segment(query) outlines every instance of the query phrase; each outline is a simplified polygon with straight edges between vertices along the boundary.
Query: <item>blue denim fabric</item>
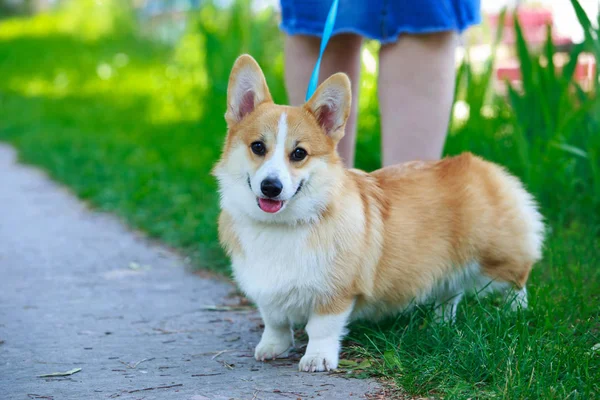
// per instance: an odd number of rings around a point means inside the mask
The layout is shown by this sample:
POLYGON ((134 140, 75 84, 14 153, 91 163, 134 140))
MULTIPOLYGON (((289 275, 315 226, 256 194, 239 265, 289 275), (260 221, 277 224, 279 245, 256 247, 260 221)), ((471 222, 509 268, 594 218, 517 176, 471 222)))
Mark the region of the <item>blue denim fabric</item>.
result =
MULTIPOLYGON (((396 41, 399 35, 403 33, 415 34, 445 31, 455 31, 460 33, 470 26, 481 23, 480 0, 339 0, 338 12, 333 34, 348 33, 355 33, 370 39, 377 40, 383 44, 396 41)), ((282 16, 281 30, 291 35, 302 34, 321 37, 325 20, 333 0, 280 0, 282 16)))

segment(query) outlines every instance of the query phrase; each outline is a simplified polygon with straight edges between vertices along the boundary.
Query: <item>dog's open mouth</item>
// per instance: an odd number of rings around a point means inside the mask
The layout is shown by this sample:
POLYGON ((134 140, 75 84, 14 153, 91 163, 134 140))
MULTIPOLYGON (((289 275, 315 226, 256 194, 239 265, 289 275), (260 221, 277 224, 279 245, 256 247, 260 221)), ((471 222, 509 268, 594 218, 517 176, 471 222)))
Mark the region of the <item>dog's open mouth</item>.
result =
POLYGON ((261 210, 268 213, 275 213, 279 211, 283 207, 284 201, 279 200, 275 200, 262 198, 258 198, 258 205, 261 210))

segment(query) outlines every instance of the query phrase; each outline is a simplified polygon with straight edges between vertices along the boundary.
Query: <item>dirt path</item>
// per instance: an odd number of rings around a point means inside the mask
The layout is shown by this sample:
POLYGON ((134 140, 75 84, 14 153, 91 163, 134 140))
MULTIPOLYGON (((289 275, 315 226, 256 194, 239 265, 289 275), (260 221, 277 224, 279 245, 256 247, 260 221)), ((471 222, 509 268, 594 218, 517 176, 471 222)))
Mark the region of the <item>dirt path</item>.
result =
POLYGON ((244 399, 342 399, 363 398, 365 393, 378 390, 376 382, 296 372, 296 360, 262 364, 252 358, 253 347, 259 339, 260 319, 254 311, 210 311, 205 307, 226 304, 232 287, 216 280, 204 279, 186 272, 183 260, 168 250, 156 245, 129 231, 113 217, 91 211, 75 198, 36 170, 16 164, 14 150, 0 144, 0 398, 5 399, 244 399), (37 375, 68 371, 75 368, 82 370, 67 377, 41 378, 37 375))

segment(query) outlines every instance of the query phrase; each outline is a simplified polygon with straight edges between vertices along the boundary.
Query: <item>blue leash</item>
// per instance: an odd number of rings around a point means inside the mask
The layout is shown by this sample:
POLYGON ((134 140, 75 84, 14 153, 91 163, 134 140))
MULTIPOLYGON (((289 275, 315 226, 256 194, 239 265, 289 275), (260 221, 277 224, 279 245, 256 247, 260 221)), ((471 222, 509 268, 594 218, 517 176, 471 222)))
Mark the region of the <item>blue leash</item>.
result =
POLYGON ((324 52, 332 33, 334 27, 337 14, 338 4, 339 0, 333 0, 332 4, 327 17, 323 33, 320 49, 320 53, 314 68, 310 79, 306 97, 307 102, 316 90, 318 84, 319 72, 322 59, 324 52))

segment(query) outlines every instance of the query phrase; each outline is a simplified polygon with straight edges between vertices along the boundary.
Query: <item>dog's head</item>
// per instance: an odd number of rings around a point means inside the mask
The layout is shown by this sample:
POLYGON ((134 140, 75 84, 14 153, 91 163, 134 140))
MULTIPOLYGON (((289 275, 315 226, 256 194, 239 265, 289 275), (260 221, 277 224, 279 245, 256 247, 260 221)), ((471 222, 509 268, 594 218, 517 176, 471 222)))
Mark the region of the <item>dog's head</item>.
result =
POLYGON ((346 75, 339 73, 332 76, 320 85, 310 100, 300 107, 274 105, 261 68, 251 56, 243 55, 236 60, 229 79, 227 111, 225 115, 228 130, 222 156, 212 172, 218 180, 221 197, 221 207, 233 215, 243 215, 259 221, 291 224, 318 219, 327 207, 343 173, 342 163, 335 147, 344 134, 345 125, 350 111, 351 97, 350 81, 346 75))

